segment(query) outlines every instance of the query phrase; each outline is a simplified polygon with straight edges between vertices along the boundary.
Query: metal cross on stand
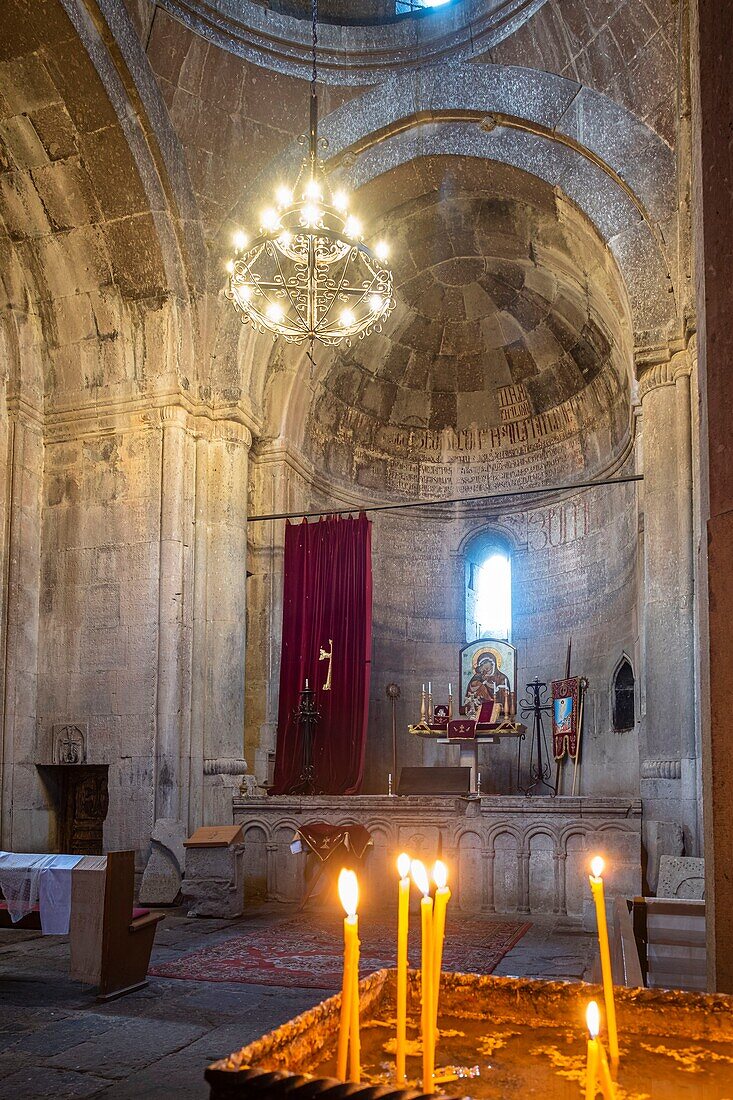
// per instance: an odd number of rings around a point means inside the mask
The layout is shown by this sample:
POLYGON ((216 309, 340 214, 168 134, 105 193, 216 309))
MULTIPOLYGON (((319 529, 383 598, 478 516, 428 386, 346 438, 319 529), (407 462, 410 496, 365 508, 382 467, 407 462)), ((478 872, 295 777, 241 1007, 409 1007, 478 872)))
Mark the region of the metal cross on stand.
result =
POLYGON ((313 743, 315 726, 320 719, 320 715, 315 705, 313 690, 306 687, 300 694, 299 707, 293 712, 293 717, 300 727, 301 731, 302 757, 302 770, 298 779, 291 789, 289 793, 294 794, 315 794, 315 772, 313 760, 313 743))
POLYGON ((532 695, 520 701, 521 716, 525 719, 532 715, 533 719, 529 767, 529 785, 525 787, 519 786, 521 793, 527 796, 539 793, 538 789, 544 787, 554 797, 557 792, 556 786, 549 782, 552 772, 543 722, 543 714, 552 710, 552 703, 545 702, 547 685, 536 678, 525 688, 532 695))

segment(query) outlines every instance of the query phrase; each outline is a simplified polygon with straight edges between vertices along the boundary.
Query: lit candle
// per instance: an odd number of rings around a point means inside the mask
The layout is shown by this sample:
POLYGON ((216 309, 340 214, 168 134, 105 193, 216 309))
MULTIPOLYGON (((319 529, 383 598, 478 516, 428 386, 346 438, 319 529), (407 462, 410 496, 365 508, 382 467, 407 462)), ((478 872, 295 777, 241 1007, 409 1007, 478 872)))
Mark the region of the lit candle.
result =
POLYGON ((433 948, 434 962, 432 991, 435 1028, 435 1036, 436 1042, 438 1037, 437 1022, 440 985, 447 904, 451 897, 451 892, 447 885, 447 866, 439 859, 435 864, 433 870, 433 876, 436 887, 433 916, 433 948))
POLYGON ((308 690, 309 688, 309 680, 307 677, 305 680, 305 690, 308 690))
POLYGON ((611 962, 602 874, 605 861, 598 855, 591 862, 591 873, 589 880, 595 905, 606 1015, 606 1021, 612 1070, 614 1078, 618 1070, 619 1052, 611 962))
POLYGON ((595 1100, 597 1088, 599 1057, 598 1048, 599 1014, 598 1005, 594 1000, 587 1005, 586 1020, 589 1036, 587 1043, 587 1054, 585 1100, 595 1100))
POLYGON ((425 722, 427 714, 427 701, 426 697, 425 682, 422 685, 421 697, 420 712, 420 718, 421 724, 425 722))
POLYGON ((360 1077, 359 1061, 360 1057, 358 999, 358 976, 359 954, 357 905, 358 899, 358 883, 354 871, 341 869, 338 882, 338 890, 341 903, 346 913, 344 924, 344 963, 337 1058, 337 1076, 342 1080, 346 1080, 347 1053, 350 1045, 351 1053, 351 1079, 358 1082, 360 1077))
POLYGON ((397 860, 397 868, 399 877, 397 969, 397 1002, 396 1063, 395 1068, 397 1085, 405 1085, 407 1004, 408 942, 410 881, 409 875, 411 863, 410 858, 406 853, 401 853, 397 860))
POLYGON ((588 1005, 586 1013, 586 1021, 590 1037, 588 1041, 587 1052, 586 1085, 585 1094, 586 1100, 595 1100, 599 1085, 605 1100, 615 1100, 616 1094, 616 1089, 612 1079, 604 1047, 599 1037, 599 1028, 600 1020, 597 1002, 591 1001, 588 1005))
POLYGON ((411 865, 412 879, 423 895, 421 902, 421 930, 422 934, 421 953, 421 1024, 423 1055, 423 1077, 422 1088, 424 1094, 431 1094, 434 1090, 434 1021, 432 995, 433 957, 432 943, 433 921, 433 905, 427 872, 421 861, 413 860, 411 865))
POLYGON ((448 714, 449 720, 453 718, 452 705, 452 686, 449 681, 448 688, 448 714))

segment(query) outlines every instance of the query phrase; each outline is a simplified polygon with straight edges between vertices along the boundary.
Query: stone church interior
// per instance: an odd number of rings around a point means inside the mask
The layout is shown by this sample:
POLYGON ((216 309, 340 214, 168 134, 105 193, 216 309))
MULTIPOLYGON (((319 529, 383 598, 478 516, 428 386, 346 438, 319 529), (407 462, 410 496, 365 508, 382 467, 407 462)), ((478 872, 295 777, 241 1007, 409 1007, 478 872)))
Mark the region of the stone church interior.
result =
POLYGON ((733 440, 732 436, 733 89, 729 51, 733 5, 706 0, 4 0, 0 25, 0 723, 0 1095, 9 1097, 376 1098, 537 1096, 724 1100, 733 1094, 733 719, 733 440))

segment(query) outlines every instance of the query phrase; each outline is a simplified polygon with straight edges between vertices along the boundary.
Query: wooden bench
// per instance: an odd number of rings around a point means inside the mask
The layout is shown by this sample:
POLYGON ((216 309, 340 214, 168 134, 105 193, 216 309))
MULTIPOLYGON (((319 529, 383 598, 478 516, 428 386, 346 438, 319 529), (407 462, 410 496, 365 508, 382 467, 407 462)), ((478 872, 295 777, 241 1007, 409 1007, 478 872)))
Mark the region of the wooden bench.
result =
MULTIPOLYGON (((134 909, 134 851, 109 852, 106 857, 88 857, 72 871, 72 905, 69 935, 71 952, 70 975, 80 981, 99 987, 98 1000, 112 999, 141 988, 147 984, 146 977, 157 924, 165 914, 145 909, 134 909)), ((12 922, 6 904, 0 905, 0 928, 41 930, 40 914, 36 908, 16 923, 12 922)))
POLYGON ((620 984, 633 987, 664 988, 698 991, 706 991, 706 955, 705 902, 697 900, 637 897, 632 899, 617 898, 614 903, 612 957, 614 980, 620 984))

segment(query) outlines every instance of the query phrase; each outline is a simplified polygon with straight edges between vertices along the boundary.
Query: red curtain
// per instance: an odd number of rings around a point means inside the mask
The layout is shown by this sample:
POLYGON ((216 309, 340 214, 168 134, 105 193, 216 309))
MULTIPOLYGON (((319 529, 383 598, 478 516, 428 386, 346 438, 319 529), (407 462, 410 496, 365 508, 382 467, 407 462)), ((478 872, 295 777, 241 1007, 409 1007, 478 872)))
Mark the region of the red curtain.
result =
POLYGON ((306 679, 315 691, 315 704, 321 718, 314 728, 313 753, 316 792, 331 794, 352 794, 360 791, 363 775, 371 664, 372 588, 371 559, 371 525, 364 514, 356 518, 329 517, 316 523, 287 524, 284 563, 284 598, 278 729, 274 783, 270 794, 291 793, 302 773, 303 752, 300 727, 293 717, 306 679), (320 649, 329 650, 331 639, 333 647, 331 691, 324 691, 329 661, 319 661, 320 649))

